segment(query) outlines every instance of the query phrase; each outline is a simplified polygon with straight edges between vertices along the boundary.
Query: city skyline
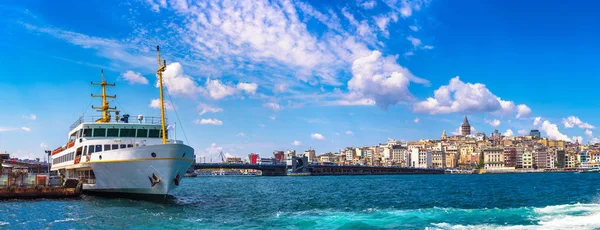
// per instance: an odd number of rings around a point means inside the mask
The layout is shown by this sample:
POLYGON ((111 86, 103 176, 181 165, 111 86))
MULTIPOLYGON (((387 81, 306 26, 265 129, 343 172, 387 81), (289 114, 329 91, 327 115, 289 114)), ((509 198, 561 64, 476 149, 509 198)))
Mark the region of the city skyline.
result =
POLYGON ((154 73, 157 66, 154 47, 160 45, 168 65, 165 80, 168 104, 177 109, 168 111, 169 123, 177 122, 177 139, 189 141, 198 156, 216 159, 220 151, 230 155, 244 157, 249 153, 270 154, 274 149, 303 151, 311 147, 320 153, 337 151, 345 147, 374 145, 390 138, 400 140, 439 139, 443 129, 450 135, 459 133, 463 118, 466 114, 475 132, 491 133, 495 129, 508 136, 525 135, 532 129, 539 129, 544 137, 582 143, 597 142, 594 87, 599 70, 594 61, 600 48, 594 41, 600 27, 593 2, 575 6, 578 10, 564 11, 558 1, 535 1, 504 5, 474 1, 452 3, 437 1, 355 1, 333 4, 315 1, 273 2, 256 1, 252 6, 243 4, 148 0, 127 2, 110 1, 101 3, 58 3, 10 1, 0 4, 0 10, 4 15, 0 45, 7 55, 0 56, 0 61, 6 66, 0 84, 4 112, 0 114, 0 150, 25 158, 44 157, 43 151, 65 144, 69 125, 85 111, 87 115, 99 115, 87 107, 99 102, 88 95, 99 91, 88 83, 100 80, 100 70, 104 69, 108 81, 118 83, 109 93, 117 95, 117 100, 110 105, 119 107, 123 114, 154 116, 159 114, 154 99, 159 98, 154 73), (530 11, 543 5, 543 11, 530 11))

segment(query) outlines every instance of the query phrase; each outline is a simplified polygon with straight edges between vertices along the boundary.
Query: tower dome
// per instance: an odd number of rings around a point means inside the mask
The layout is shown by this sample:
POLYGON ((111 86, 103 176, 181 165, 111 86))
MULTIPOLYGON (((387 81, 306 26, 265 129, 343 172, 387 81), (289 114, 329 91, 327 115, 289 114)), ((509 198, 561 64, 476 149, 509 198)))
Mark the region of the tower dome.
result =
POLYGON ((461 134, 462 136, 466 136, 471 134, 471 126, 468 120, 466 115, 464 118, 464 120, 461 126, 461 134))

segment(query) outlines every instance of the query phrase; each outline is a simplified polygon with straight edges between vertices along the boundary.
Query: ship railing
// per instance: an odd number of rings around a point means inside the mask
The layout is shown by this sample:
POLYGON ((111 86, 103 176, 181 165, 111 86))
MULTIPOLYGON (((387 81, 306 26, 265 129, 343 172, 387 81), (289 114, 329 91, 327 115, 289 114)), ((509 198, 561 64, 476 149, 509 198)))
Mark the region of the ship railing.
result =
MULTIPOLYGON (((140 120, 139 118, 141 117, 137 116, 131 116, 128 118, 128 122, 118 121, 118 122, 113 119, 109 122, 112 123, 122 123, 143 124, 161 124, 161 117, 159 116, 142 116, 140 120)), ((97 120, 102 118, 102 116, 80 116, 70 127, 71 130, 75 128, 79 125, 83 123, 92 122, 96 122, 97 120)), ((165 119, 165 123, 169 124, 168 123, 167 119, 165 119)))

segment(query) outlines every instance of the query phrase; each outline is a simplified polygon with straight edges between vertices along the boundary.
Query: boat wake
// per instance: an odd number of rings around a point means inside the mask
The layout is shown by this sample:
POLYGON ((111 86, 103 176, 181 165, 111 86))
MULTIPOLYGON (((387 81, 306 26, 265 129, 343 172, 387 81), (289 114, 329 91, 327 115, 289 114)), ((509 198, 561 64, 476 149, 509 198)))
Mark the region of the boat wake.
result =
POLYGON ((541 208, 528 207, 501 209, 497 208, 487 209, 430 208, 424 209, 400 210, 387 210, 369 209, 355 212, 328 210, 313 210, 287 213, 278 211, 274 218, 288 223, 305 227, 321 229, 353 227, 360 226, 360 228, 429 229, 451 230, 458 229, 462 230, 475 229, 600 229, 600 204, 568 204, 564 205, 549 206, 541 208))

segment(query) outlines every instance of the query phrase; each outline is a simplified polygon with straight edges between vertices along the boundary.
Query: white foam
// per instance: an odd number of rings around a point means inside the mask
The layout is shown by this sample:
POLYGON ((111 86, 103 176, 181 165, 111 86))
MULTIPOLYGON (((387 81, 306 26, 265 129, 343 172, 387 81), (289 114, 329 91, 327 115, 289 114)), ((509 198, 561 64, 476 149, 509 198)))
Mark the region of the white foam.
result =
POLYGON ((568 230, 577 229, 585 230, 588 229, 600 229, 600 204, 574 204, 572 205, 563 205, 549 206, 542 208, 535 208, 533 212, 537 215, 530 218, 534 221, 538 221, 536 225, 511 225, 509 226, 484 224, 480 225, 453 225, 446 223, 441 223, 433 224, 433 227, 428 229, 468 230, 473 229, 504 229, 508 230, 519 229, 570 229, 568 230))

